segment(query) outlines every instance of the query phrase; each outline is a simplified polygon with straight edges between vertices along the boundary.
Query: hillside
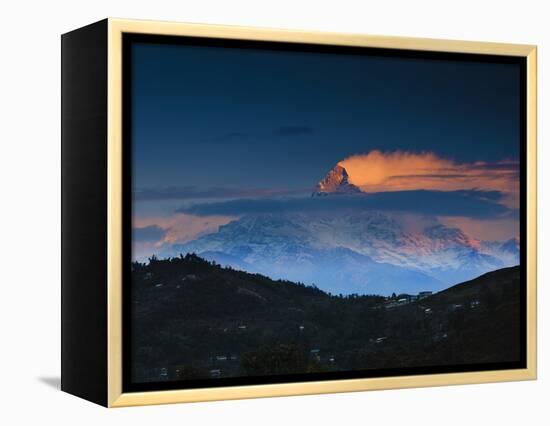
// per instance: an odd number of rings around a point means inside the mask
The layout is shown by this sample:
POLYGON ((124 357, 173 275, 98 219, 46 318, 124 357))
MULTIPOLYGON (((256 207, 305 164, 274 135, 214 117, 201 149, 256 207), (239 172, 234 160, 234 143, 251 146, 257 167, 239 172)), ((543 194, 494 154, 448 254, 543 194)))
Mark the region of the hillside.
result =
POLYGON ((195 255, 165 260, 152 259, 148 264, 133 263, 132 319, 134 381, 143 382, 150 381, 299 373, 321 371, 341 371, 470 363, 515 361, 519 359, 519 304, 520 284, 518 267, 501 269, 420 300, 404 295, 388 298, 380 296, 333 296, 313 287, 286 281, 274 281, 264 276, 220 267, 195 255))

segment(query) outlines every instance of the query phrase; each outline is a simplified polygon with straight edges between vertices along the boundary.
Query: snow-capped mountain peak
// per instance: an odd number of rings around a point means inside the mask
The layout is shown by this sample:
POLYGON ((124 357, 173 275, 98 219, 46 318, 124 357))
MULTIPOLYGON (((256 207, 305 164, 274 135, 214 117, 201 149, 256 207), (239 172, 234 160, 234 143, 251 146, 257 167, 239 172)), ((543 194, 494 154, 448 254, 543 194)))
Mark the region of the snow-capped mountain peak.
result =
POLYGON ((318 196, 332 194, 356 194, 362 192, 357 186, 349 182, 349 176, 345 168, 338 164, 328 172, 324 179, 319 182, 316 186, 312 196, 318 196))
MULTIPOLYGON (((249 213, 219 227, 218 231, 200 236, 194 240, 162 247, 160 257, 169 257, 181 254, 194 253, 226 266, 266 275, 274 279, 285 279, 317 285, 326 291, 345 294, 370 294, 413 293, 426 290, 436 291, 476 277, 489 271, 519 264, 519 241, 515 239, 504 241, 479 241, 459 228, 446 225, 436 216, 412 214, 365 208, 351 208, 343 210, 329 209, 249 213)), ((312 197, 337 195, 362 198, 369 197, 350 181, 347 170, 338 163, 315 187, 312 197)), ((311 199, 301 200, 317 206, 321 200, 311 199)), ((340 197, 337 202, 346 200, 340 197)))
POLYGON ((309 214, 295 212, 246 215, 219 228, 218 232, 202 236, 196 240, 171 246, 160 257, 166 257, 193 252, 234 268, 261 273, 276 279, 288 279, 317 285, 328 291, 345 294, 356 293, 390 294, 394 292, 413 292, 427 290, 439 290, 498 268, 519 264, 519 251, 513 251, 513 240, 502 242, 486 242, 473 239, 459 229, 445 226, 434 217, 413 217, 409 215, 379 211, 365 210, 349 212, 343 215, 325 211, 309 214))

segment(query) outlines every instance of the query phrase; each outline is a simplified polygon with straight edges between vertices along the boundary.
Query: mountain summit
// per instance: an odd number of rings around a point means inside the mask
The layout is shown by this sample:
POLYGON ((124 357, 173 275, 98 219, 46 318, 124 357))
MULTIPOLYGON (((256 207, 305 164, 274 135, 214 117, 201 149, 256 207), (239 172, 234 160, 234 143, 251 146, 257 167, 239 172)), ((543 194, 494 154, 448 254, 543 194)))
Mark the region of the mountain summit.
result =
POLYGON ((330 194, 356 194, 362 192, 357 186, 349 182, 349 176, 345 168, 338 164, 328 172, 324 179, 319 182, 316 186, 312 196, 324 196, 330 194))

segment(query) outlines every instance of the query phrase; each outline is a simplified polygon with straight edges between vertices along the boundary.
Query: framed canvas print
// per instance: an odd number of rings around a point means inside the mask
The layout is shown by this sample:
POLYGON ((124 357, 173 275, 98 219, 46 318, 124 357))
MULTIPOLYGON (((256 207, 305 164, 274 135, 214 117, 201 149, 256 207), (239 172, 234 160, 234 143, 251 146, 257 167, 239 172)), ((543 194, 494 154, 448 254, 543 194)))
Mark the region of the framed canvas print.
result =
POLYGON ((106 406, 119 406, 534 379, 536 375, 536 47, 527 45, 435 40, 107 19, 62 36, 62 390, 106 406))

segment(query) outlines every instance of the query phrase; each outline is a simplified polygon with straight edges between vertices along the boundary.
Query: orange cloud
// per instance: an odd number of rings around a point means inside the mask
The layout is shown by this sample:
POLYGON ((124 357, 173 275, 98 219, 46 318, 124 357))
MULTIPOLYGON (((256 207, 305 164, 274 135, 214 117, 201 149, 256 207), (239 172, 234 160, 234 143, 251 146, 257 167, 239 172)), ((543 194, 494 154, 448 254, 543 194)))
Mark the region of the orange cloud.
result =
POLYGON ((479 240, 490 241, 501 241, 516 238, 519 234, 519 220, 510 218, 485 220, 463 217, 442 216, 437 218, 443 225, 450 227, 458 228, 468 235, 479 240))
POLYGON ((165 244, 183 243, 194 239, 205 234, 218 231, 219 226, 224 225, 236 219, 235 217, 229 216, 214 216, 202 217, 189 214, 179 213, 172 216, 134 217, 133 224, 133 228, 138 228, 155 225, 163 229, 165 233, 163 238, 151 244, 153 247, 159 247, 165 244))
POLYGON ((504 161, 493 163, 482 162, 468 163, 456 163, 451 160, 442 158, 431 152, 417 153, 398 151, 385 153, 377 150, 364 154, 351 156, 338 163, 348 172, 350 182, 356 185, 366 192, 381 192, 426 189, 448 191, 467 189, 496 190, 507 194, 506 204, 511 207, 517 207, 519 187, 519 164, 515 161, 504 161))

